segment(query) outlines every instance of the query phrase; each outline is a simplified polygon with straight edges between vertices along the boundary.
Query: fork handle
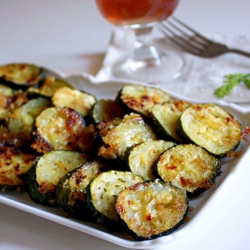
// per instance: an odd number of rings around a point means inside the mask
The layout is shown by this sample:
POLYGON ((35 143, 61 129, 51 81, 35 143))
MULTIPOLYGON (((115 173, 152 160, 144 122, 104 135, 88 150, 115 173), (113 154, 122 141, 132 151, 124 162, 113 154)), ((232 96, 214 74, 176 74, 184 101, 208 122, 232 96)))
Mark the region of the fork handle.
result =
POLYGON ((227 52, 236 53, 250 58, 250 53, 240 50, 236 49, 229 49, 229 51, 227 52))

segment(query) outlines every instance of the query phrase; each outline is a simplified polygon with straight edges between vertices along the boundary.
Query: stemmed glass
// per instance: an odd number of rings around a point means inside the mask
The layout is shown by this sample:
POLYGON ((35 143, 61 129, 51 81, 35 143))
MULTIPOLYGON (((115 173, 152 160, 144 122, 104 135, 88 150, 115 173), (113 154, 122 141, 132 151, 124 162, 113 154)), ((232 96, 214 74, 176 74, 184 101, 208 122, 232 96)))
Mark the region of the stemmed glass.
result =
POLYGON ((112 67, 111 72, 112 76, 120 78, 131 79, 151 83, 160 83, 168 81, 178 77, 181 73, 184 67, 185 63, 184 59, 181 54, 174 50, 167 47, 161 48, 155 43, 152 34, 152 30, 156 23, 161 21, 169 17, 177 7, 179 0, 95 0, 100 12, 106 20, 113 24, 133 31, 135 35, 135 42, 133 51, 126 60, 116 64, 112 67))

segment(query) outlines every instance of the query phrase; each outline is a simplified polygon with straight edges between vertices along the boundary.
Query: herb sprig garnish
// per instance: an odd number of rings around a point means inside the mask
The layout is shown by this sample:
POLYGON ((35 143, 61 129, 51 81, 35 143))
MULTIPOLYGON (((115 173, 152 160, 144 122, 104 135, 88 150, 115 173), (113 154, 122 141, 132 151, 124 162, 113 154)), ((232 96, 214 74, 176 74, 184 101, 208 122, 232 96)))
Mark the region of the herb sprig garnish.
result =
POLYGON ((224 85, 215 90, 214 94, 219 98, 222 98, 230 94, 234 88, 241 84, 242 83, 244 83, 249 89, 250 91, 250 73, 248 74, 229 74, 224 76, 224 85))

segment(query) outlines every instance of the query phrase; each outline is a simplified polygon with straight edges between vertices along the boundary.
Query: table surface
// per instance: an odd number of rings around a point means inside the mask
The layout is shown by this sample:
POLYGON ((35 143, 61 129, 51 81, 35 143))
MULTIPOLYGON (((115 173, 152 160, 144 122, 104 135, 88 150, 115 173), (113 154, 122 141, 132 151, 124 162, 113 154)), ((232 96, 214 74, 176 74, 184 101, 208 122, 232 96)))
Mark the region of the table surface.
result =
MULTIPOLYGON (((20 1, 10 0, 0 0, 0 7, 0 65, 12 62, 29 62, 57 69, 67 74, 72 74, 85 72, 95 75, 99 69, 112 32, 114 27, 103 19, 97 10, 93 0, 46 0, 40 1, 24 0, 20 1)), ((215 250, 228 249, 249 249, 250 241, 250 216, 249 209, 250 205, 249 192, 250 184, 249 180, 250 170, 246 163, 228 183, 213 196, 216 205, 204 211, 195 225, 186 235, 157 249, 161 250, 165 249, 174 250, 182 249, 203 250, 211 249, 215 250)), ((126 248, 121 247, 78 231, 4 205, 0 204, 0 249, 8 250, 45 249, 84 249, 121 250, 126 248)), ((250 0, 231 1, 223 0, 202 1, 198 0, 181 1, 175 15, 201 32, 211 34, 249 35, 249 18, 250 0)), ((248 103, 244 107, 249 109, 248 103)))

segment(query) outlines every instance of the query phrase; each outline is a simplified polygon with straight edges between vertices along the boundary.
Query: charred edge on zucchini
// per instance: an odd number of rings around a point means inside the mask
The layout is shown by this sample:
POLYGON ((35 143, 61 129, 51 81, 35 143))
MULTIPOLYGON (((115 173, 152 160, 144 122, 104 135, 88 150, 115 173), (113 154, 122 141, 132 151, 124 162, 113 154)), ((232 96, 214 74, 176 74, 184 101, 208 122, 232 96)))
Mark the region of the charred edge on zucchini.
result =
POLYGON ((197 195, 206 190, 211 188, 214 184, 216 176, 218 176, 220 169, 220 164, 219 160, 212 155, 201 147, 193 144, 180 144, 182 145, 177 145, 165 151, 159 158, 157 165, 157 170, 158 174, 162 180, 187 191, 187 192, 192 193, 197 195))
POLYGON ((0 121, 4 121, 6 118, 10 109, 11 104, 13 99, 14 94, 15 96, 15 91, 13 89, 6 86, 2 84, 0 84, 0 121))
POLYGON ((56 192, 60 181, 63 176, 67 173, 85 163, 87 160, 84 156, 77 152, 71 151, 52 151, 40 157, 36 163, 29 171, 27 177, 27 190, 31 198, 34 202, 48 206, 57 206, 56 199, 56 192))
POLYGON ((36 158, 36 155, 31 153, 27 153, 20 150, 11 146, 0 146, 0 189, 1 191, 10 190, 16 189, 17 190, 24 187, 25 183, 25 179, 28 171, 32 167, 35 162, 36 158))
POLYGON ((19 90, 15 92, 16 93, 12 96, 5 96, 0 93, 0 120, 5 121, 7 124, 8 116, 9 112, 19 107, 27 102, 28 102, 28 100, 25 93, 23 91, 19 90))
POLYGON ((89 210, 92 215, 94 220, 107 228, 111 230, 118 231, 123 231, 120 221, 115 208, 115 204, 117 196, 122 190, 139 182, 143 182, 143 178, 132 173, 127 171, 119 171, 109 170, 111 171, 101 173, 88 185, 87 190, 87 205, 89 210))
POLYGON ((115 118, 107 121, 102 121, 95 125, 96 131, 96 132, 94 135, 94 153, 95 151, 98 156, 98 152, 100 148, 101 147, 102 147, 104 142, 103 141, 102 139, 108 132, 110 130, 116 126, 121 123, 122 119, 120 118, 115 118))
POLYGON ((115 205, 120 219, 127 232, 131 234, 136 240, 148 240, 167 235, 175 230, 184 222, 188 212, 189 202, 185 191, 173 186, 168 183, 162 182, 158 180, 154 180, 136 184, 120 192, 115 205))
POLYGON ((157 140, 153 140, 151 141, 147 141, 139 144, 133 147, 128 151, 126 159, 128 167, 132 173, 142 176, 145 180, 152 180, 156 178, 155 173, 156 163, 159 157, 162 153, 163 152, 169 148, 175 145, 175 143, 170 141, 157 140))
POLYGON ((170 97, 169 94, 162 90, 158 88, 144 86, 142 85, 125 85, 119 92, 116 99, 118 103, 119 103, 129 111, 127 112, 135 112, 147 117, 151 117, 151 109, 153 105, 168 102, 170 101, 170 97))
POLYGON ((177 130, 179 135, 187 142, 191 142, 203 147, 208 151, 214 155, 219 157, 226 156, 227 153, 234 150, 240 142, 241 138, 241 134, 242 126, 229 112, 218 106, 214 104, 197 104, 195 105, 191 105, 188 109, 184 110, 177 123, 177 130))
POLYGON ((106 163, 102 162, 98 160, 87 162, 81 166, 71 171, 64 176, 61 180, 58 186, 57 193, 57 202, 60 208, 68 215, 80 220, 92 221, 93 219, 87 208, 87 187, 92 180, 102 172, 107 171, 109 168, 106 163))
POLYGON ((45 71, 40 67, 35 65, 24 63, 12 63, 14 64, 9 64, 1 66, 0 69, 0 77, 1 83, 5 84, 6 85, 15 89, 26 89, 31 86, 34 86, 40 83, 45 77, 45 71))
POLYGON ((17 138, 15 134, 11 133, 6 127, 0 125, 0 146, 7 146, 19 149, 27 147, 30 149, 30 142, 28 139, 28 141, 23 139, 17 138))
POLYGON ((73 109, 77 111, 84 117, 88 115, 96 101, 96 98, 92 95, 82 91, 66 87, 62 87, 58 89, 57 89, 54 94, 52 98, 52 103, 53 101, 54 106, 61 107, 67 107, 73 109))
POLYGON ((105 144, 99 148, 98 156, 108 159, 117 159, 124 160, 125 154, 128 149, 132 146, 147 140, 157 139, 157 136, 149 125, 144 122, 143 118, 139 114, 131 113, 129 115, 125 115, 121 122, 116 126, 107 131, 106 135, 102 136, 102 140, 105 144))
POLYGON ((174 100, 169 103, 159 104, 157 104, 153 106, 151 111, 155 126, 159 132, 160 135, 162 139, 174 141, 178 143, 182 142, 180 137, 178 136, 176 126, 178 120, 181 114, 185 109, 191 105, 190 103, 185 101, 179 100, 174 100))
POLYGON ((121 106, 118 105, 116 101, 112 100, 108 100, 100 99, 94 104, 90 114, 94 123, 98 123, 111 120, 115 118, 122 118, 124 112, 121 106))
POLYGON ((96 129, 94 125, 95 124, 90 124, 82 129, 80 132, 81 132, 80 136, 77 139, 77 146, 79 149, 79 151, 88 155, 93 158, 94 157, 96 157, 97 153, 95 150, 95 143, 94 138, 96 133, 96 129))
POLYGON ((36 119, 35 122, 35 131, 33 132, 34 140, 32 147, 40 153, 48 153, 51 149, 58 150, 72 150, 81 151, 78 143, 81 138, 84 134, 85 122, 81 115, 76 111, 72 109, 68 108, 54 107, 45 109, 36 119))

